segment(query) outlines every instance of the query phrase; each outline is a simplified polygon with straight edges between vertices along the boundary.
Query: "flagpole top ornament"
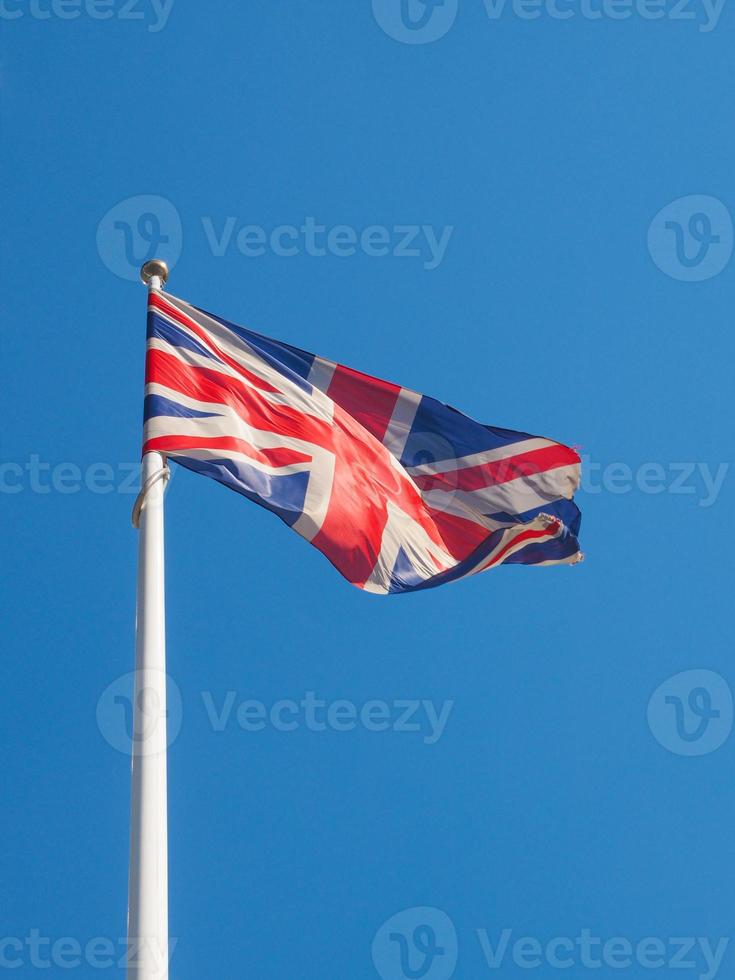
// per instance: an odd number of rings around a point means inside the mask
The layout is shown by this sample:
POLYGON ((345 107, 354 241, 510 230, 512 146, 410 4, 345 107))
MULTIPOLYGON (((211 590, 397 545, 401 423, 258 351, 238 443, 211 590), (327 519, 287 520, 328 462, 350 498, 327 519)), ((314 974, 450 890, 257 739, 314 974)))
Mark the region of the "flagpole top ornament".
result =
POLYGON ((143 283, 150 288, 160 288, 166 284, 169 274, 169 268, 165 261, 157 259, 153 259, 145 263, 140 270, 140 277, 143 283))

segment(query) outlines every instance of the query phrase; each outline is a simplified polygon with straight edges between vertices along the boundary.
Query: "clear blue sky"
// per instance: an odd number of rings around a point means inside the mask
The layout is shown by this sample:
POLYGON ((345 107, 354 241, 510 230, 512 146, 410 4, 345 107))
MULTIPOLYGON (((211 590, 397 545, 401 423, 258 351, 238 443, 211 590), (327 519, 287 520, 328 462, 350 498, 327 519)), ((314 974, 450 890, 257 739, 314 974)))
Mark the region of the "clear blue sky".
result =
MULTIPOLYGON (((454 977, 556 976, 545 949, 552 937, 624 937, 634 949, 630 966, 587 968, 578 943, 567 977, 697 977, 708 973, 700 945, 675 969, 673 937, 729 937, 733 930, 733 751, 728 686, 734 684, 732 597, 732 459, 733 291, 733 12, 649 7, 586 3, 503 9, 468 0, 436 10, 426 28, 405 28, 396 2, 254 0, 176 1, 168 12, 139 0, 132 20, 122 5, 49 8, 6 1, 2 12, 3 188, 3 425, 4 679, 0 693, 3 792, 0 936, 21 940, 3 951, 17 977, 37 976, 27 939, 35 929, 50 940, 125 936, 130 760, 102 735, 124 710, 105 689, 132 669, 136 546, 127 473, 139 454, 145 319, 144 288, 125 278, 150 238, 174 264, 168 288, 183 298, 267 334, 443 399, 484 422, 543 434, 580 447, 591 464, 582 494, 584 566, 503 569, 427 593, 378 600, 347 586, 326 561, 272 516, 215 483, 178 469, 167 494, 169 668, 182 697, 181 728, 170 749, 171 934, 179 939, 170 974, 174 978, 401 978, 398 939, 374 937, 389 917, 416 906, 441 909, 456 929, 459 952, 454 977), (454 702, 445 729, 433 743, 423 707, 416 731, 316 730, 303 717, 296 731, 244 731, 234 714, 244 701, 303 700, 308 691, 327 703, 385 701, 395 723, 398 700, 454 702), (503 928, 539 941, 542 965, 526 970, 507 953, 502 970, 489 969, 478 929, 495 948, 503 928), (323 256, 300 230, 282 256, 271 232, 310 220, 333 233, 323 256), (659 937, 667 966, 647 969, 637 948, 643 937, 659 937), (418 226, 417 255, 395 255, 401 226, 418 226), (215 732, 204 701, 219 708, 236 691, 232 716, 215 732), (390 254, 377 257, 359 236, 370 226, 390 254), (438 262, 428 243, 453 228, 438 262), (694 682, 666 680, 693 670, 694 682)), ((123 976, 118 968, 99 970, 85 953, 69 977, 123 976)), ((449 948, 426 967, 428 980, 450 976, 449 948)), ((451 948, 451 931, 437 918, 432 936, 451 948)), ((716 975, 732 976, 735 941, 716 975)))

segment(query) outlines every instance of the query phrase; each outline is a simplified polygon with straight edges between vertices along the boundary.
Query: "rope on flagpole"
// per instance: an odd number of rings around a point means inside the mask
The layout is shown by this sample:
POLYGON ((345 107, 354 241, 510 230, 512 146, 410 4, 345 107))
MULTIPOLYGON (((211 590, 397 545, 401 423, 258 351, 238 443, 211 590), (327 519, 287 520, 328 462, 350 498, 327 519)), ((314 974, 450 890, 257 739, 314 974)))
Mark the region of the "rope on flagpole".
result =
POLYGON ((145 505, 146 499, 152 487, 162 479, 166 484, 170 480, 171 472, 166 462, 163 467, 150 476, 148 478, 142 486, 134 504, 131 517, 132 525, 135 529, 139 529, 141 513, 145 505))

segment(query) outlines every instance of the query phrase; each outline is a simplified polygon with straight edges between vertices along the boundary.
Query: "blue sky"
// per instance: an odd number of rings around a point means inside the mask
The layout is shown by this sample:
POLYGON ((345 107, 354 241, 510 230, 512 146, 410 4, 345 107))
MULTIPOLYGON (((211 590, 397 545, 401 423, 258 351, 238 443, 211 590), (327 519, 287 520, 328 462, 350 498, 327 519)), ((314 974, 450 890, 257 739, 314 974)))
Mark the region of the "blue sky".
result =
POLYGON ((466 0, 423 11, 423 3, 256 0, 174 4, 6 3, 2 6, 4 406, 1 482, 5 548, 4 681, 0 695, 3 770, 1 971, 34 978, 45 960, 72 977, 123 976, 119 967, 100 968, 86 945, 97 936, 118 948, 125 933, 130 773, 122 705, 133 660, 136 535, 129 525, 142 410, 145 291, 131 279, 148 247, 172 261, 169 289, 181 298, 304 348, 441 398, 484 422, 542 434, 581 447, 586 460, 582 537, 587 562, 575 568, 506 568, 428 593, 378 600, 349 587, 322 557, 270 515, 214 483, 178 469, 167 493, 168 672, 181 698, 169 757, 172 978, 479 978, 483 976, 726 976, 732 973, 732 823, 732 509, 730 414, 733 354, 732 11, 703 3, 582 0, 502 5, 466 0), (279 731, 270 714, 277 701, 311 696, 328 704, 385 702, 389 730, 319 728, 302 713, 297 730, 279 731), (261 731, 238 724, 238 707, 251 700, 265 706, 261 731), (416 702, 414 731, 399 723, 402 701, 416 702), (452 702, 437 739, 428 713, 452 702), (584 933, 623 945, 585 951, 584 933), (505 930, 512 930, 500 966, 490 964, 505 930), (723 954, 712 966, 700 936, 723 954))

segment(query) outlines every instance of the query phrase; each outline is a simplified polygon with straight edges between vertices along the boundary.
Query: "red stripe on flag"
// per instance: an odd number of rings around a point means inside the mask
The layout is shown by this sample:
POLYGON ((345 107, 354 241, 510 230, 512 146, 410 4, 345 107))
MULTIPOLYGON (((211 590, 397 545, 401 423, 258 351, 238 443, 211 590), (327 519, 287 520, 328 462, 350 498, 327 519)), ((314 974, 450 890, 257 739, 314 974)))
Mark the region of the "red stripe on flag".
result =
POLYGON ((556 520, 548 528, 541 530, 528 530, 517 535, 489 562, 484 566, 482 570, 489 568, 499 563, 511 548, 515 547, 518 543, 546 537, 554 537, 558 532, 562 522, 556 520))
POLYGON ((505 483, 519 478, 533 476, 559 467, 578 464, 581 460, 575 451, 560 444, 550 446, 473 467, 450 469, 442 473, 414 476, 415 483, 423 490, 462 490, 471 491, 505 483))
POLYGON ((474 521, 433 508, 428 508, 434 523, 441 536, 446 549, 457 561, 461 561, 468 557, 488 536, 491 532, 484 526, 474 521))
POLYGON ((237 452, 265 465, 279 467, 312 460, 311 456, 292 449, 283 447, 272 449, 259 450, 241 439, 225 436, 217 437, 170 436, 155 437, 145 442, 142 454, 152 451, 157 451, 165 453, 184 452, 201 448, 237 452))
POLYGON ((380 441, 383 439, 392 415, 401 390, 399 386, 372 377, 338 364, 326 394, 380 441))

